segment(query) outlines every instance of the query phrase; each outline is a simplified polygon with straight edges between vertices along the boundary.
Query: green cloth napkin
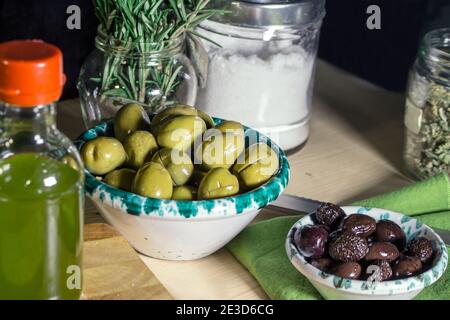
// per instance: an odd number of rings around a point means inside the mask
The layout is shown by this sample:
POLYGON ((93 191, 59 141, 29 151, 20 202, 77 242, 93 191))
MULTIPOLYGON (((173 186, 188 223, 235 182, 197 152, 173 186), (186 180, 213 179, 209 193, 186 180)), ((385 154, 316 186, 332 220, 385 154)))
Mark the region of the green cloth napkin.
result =
MULTIPOLYGON (((256 279, 271 299, 296 300, 312 300, 323 299, 320 295, 303 275, 294 268, 287 257, 284 246, 287 233, 292 226, 299 218, 292 217, 280 217, 253 224, 248 227, 229 244, 228 248, 232 253, 249 271, 256 279)), ((431 227, 450 230, 450 187, 448 175, 442 174, 429 179, 406 187, 396 191, 358 202, 353 205, 382 208, 404 213, 419 219, 431 227)), ((450 300, 450 267, 440 280, 420 293, 416 299, 431 300, 435 299, 450 300)))

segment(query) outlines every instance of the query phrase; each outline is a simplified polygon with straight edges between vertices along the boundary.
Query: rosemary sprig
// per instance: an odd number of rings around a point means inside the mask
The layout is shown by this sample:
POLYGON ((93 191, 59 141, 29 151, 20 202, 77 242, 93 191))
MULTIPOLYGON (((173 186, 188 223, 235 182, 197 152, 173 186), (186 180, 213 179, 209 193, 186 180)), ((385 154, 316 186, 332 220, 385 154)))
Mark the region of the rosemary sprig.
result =
POLYGON ((216 10, 207 8, 210 0, 93 0, 101 29, 107 36, 119 41, 127 47, 127 56, 132 58, 123 59, 115 55, 106 55, 101 81, 101 93, 102 99, 107 97, 138 102, 150 108, 154 111, 167 101, 176 91, 181 83, 179 77, 182 67, 175 63, 175 57, 168 57, 163 61, 148 61, 143 55, 147 53, 168 49, 178 39, 188 32, 195 34, 194 29, 203 21, 220 12, 216 10))

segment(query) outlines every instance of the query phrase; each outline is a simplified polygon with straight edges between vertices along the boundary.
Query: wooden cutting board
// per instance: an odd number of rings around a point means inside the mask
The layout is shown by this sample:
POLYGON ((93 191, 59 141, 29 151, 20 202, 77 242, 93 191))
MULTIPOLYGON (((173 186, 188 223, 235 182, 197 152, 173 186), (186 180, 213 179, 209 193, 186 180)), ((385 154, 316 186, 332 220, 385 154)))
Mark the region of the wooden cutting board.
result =
POLYGON ((109 225, 102 223, 85 225, 84 234, 84 288, 82 296, 82 300, 110 300, 114 299, 123 300, 161 300, 172 299, 172 297, 155 276, 146 266, 139 257, 135 251, 121 235, 109 225))

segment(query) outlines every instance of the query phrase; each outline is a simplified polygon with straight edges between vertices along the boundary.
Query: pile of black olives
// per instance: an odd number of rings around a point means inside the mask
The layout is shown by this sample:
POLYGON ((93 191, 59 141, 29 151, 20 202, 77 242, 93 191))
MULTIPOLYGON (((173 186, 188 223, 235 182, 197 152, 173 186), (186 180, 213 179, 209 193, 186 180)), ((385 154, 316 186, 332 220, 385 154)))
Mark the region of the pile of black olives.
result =
POLYGON ((373 274, 376 269, 369 266, 377 266, 379 271, 375 275, 377 281, 382 281, 399 279, 417 275, 425 271, 431 266, 435 253, 432 243, 423 237, 412 239, 408 244, 404 231, 395 223, 388 220, 377 221, 368 215, 360 214, 352 214, 347 216, 339 206, 329 203, 324 203, 311 215, 315 224, 303 226, 294 233, 294 241, 301 254, 315 267, 325 272, 349 279, 367 280, 373 274))
POLYGON ((98 137, 85 143, 81 150, 81 157, 88 171, 111 186, 147 197, 162 199, 185 200, 183 201, 223 198, 252 190, 267 182, 279 169, 279 161, 278 155, 268 144, 255 142, 245 149, 246 140, 243 126, 238 122, 226 121, 216 125, 210 116, 192 106, 176 105, 157 113, 151 121, 143 107, 136 104, 129 104, 122 107, 115 116, 113 137, 98 137))

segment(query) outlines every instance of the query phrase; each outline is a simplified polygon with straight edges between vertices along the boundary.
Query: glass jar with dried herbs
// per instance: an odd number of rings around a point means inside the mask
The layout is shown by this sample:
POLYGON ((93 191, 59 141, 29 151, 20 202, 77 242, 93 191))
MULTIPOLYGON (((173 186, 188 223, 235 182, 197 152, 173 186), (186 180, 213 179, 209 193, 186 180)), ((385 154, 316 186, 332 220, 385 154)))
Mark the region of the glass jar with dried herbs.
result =
POLYGON ((445 172, 450 173, 450 28, 431 31, 424 37, 415 63, 411 70, 407 95, 405 120, 406 130, 406 140, 404 157, 408 171, 416 178, 423 179, 445 172))
POLYGON ((201 22, 218 12, 207 8, 208 0, 181 0, 165 1, 143 0, 94 0, 95 9, 100 22, 95 43, 97 48, 86 60, 80 72, 78 87, 85 126, 89 128, 107 119, 114 117, 119 108, 125 104, 136 103, 144 106, 149 113, 156 112, 174 103, 195 104, 197 91, 197 79, 194 66, 185 54, 187 34, 194 34, 195 27, 201 22))

